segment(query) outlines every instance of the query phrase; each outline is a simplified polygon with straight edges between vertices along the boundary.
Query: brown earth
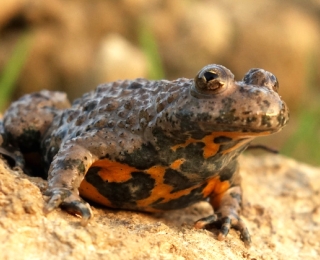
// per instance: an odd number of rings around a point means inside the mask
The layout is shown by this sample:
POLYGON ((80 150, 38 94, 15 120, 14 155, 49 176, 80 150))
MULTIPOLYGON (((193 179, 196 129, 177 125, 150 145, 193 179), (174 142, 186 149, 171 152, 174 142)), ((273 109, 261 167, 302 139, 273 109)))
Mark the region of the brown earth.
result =
POLYGON ((192 224, 198 219, 211 213, 209 205, 204 201, 189 208, 155 215, 93 207, 94 217, 86 227, 81 226, 79 219, 60 210, 45 216, 42 211, 44 200, 41 192, 46 188, 46 182, 38 178, 29 177, 18 171, 12 170, 0 159, 0 241, 1 259, 148 259, 289 259, 320 259, 320 169, 309 166, 281 156, 242 156, 240 164, 243 178, 244 198, 244 210, 242 215, 251 233, 253 242, 249 249, 244 246, 237 232, 232 230, 224 242, 217 241, 217 230, 195 230, 192 224))

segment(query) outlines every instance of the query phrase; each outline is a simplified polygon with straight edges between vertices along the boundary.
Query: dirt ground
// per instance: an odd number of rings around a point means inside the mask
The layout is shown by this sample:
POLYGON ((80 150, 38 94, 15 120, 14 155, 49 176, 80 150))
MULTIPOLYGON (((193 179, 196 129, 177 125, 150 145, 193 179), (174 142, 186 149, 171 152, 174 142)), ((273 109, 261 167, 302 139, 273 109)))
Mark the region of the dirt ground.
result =
POLYGON ((86 227, 81 226, 79 219, 60 210, 45 216, 42 211, 44 200, 41 192, 46 188, 46 182, 38 178, 29 177, 18 171, 12 170, 0 159, 0 241, 1 259, 148 259, 302 259, 320 259, 320 169, 309 166, 281 156, 269 155, 265 156, 242 156, 240 160, 244 192, 244 210, 242 216, 250 231, 253 241, 250 249, 244 246, 237 232, 232 230, 224 242, 217 241, 217 230, 195 230, 192 224, 198 219, 211 213, 210 206, 204 201, 186 209, 153 215, 142 213, 107 209, 93 206, 94 217, 86 227))

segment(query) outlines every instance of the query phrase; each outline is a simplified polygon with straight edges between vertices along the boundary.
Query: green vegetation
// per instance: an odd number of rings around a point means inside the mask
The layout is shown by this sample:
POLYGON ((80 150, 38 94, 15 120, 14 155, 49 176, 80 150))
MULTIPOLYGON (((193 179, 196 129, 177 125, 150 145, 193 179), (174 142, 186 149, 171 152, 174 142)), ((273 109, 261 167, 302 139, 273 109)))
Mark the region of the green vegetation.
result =
POLYGON ((138 31, 139 33, 139 40, 140 46, 142 50, 145 54, 147 56, 149 69, 149 75, 148 75, 150 79, 161 79, 165 78, 164 67, 163 69, 162 61, 158 49, 157 42, 152 32, 145 23, 141 23, 140 28, 138 31))
POLYGON ((1 73, 0 80, 0 111, 3 111, 6 103, 12 95, 14 91, 15 85, 28 56, 31 44, 30 35, 25 33, 18 41, 15 46, 12 54, 6 65, 3 69, 1 73))
POLYGON ((319 103, 311 108, 303 108, 298 118, 297 130, 295 132, 292 136, 288 138, 287 142, 281 150, 285 154, 291 157, 297 158, 298 160, 315 165, 320 165, 320 109, 319 103))
POLYGON ((320 93, 318 87, 318 65, 317 54, 318 50, 311 49, 309 55, 306 55, 306 65, 302 68, 306 70, 306 86, 310 88, 306 92, 311 94, 306 95, 299 110, 297 111, 301 111, 297 118, 296 129, 293 135, 289 137, 282 150, 287 155, 291 157, 296 158, 301 161, 315 165, 320 165, 320 106, 319 102, 320 98, 320 93))

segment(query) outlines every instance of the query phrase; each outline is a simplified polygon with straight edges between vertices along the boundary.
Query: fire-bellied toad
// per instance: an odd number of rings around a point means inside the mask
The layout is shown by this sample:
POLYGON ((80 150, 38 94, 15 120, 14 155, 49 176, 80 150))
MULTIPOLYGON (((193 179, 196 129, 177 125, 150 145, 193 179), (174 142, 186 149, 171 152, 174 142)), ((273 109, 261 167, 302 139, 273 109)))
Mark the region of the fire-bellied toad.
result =
POLYGON ((274 75, 262 69, 251 69, 244 77, 242 81, 236 82, 232 73, 226 68, 220 65, 209 65, 200 70, 194 79, 181 78, 173 81, 163 80, 153 81, 142 79, 118 81, 98 86, 96 90, 84 95, 70 106, 63 93, 43 91, 25 96, 11 105, 5 114, 3 122, 5 131, 4 135, 12 145, 18 147, 25 154, 36 152, 40 153, 45 164, 50 165, 48 173, 48 189, 46 193, 50 198, 46 206, 47 213, 62 205, 70 212, 82 215, 84 222, 92 217, 90 206, 79 197, 79 192, 82 197, 110 207, 152 212, 182 208, 202 200, 208 200, 214 210, 214 215, 198 220, 195 225, 199 229, 211 224, 220 225, 220 233, 217 239, 223 239, 232 227, 240 231, 241 237, 246 244, 250 244, 250 236, 244 223, 239 216, 242 198, 237 158, 243 152, 254 137, 266 135, 279 131, 288 121, 288 109, 278 94, 278 82, 274 75))

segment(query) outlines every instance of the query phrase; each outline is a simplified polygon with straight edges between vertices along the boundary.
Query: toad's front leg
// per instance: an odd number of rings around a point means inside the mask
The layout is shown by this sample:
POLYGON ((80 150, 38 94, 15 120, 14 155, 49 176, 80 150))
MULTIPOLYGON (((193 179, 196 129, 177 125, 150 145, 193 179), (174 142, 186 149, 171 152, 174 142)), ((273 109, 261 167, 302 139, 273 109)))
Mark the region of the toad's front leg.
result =
POLYGON ((73 144, 72 141, 63 145, 53 160, 50 167, 48 177, 48 189, 44 194, 50 197, 44 210, 48 213, 60 206, 70 213, 82 216, 82 223, 85 224, 93 215, 89 204, 82 199, 79 195, 79 187, 87 171, 96 159, 89 151, 80 145, 73 144))
POLYGON ((250 246, 251 240, 250 235, 243 220, 239 217, 241 209, 242 203, 242 193, 240 185, 240 177, 238 171, 236 171, 230 181, 231 185, 228 189, 222 190, 216 186, 215 190, 209 195, 210 203, 214 210, 214 214, 210 216, 203 218, 199 220, 195 223, 195 228, 204 228, 212 226, 217 226, 220 228, 218 238, 220 240, 224 240, 229 232, 230 228, 233 228, 239 231, 241 238, 244 242, 246 246, 250 246), (218 190, 220 192, 214 192, 218 190))

